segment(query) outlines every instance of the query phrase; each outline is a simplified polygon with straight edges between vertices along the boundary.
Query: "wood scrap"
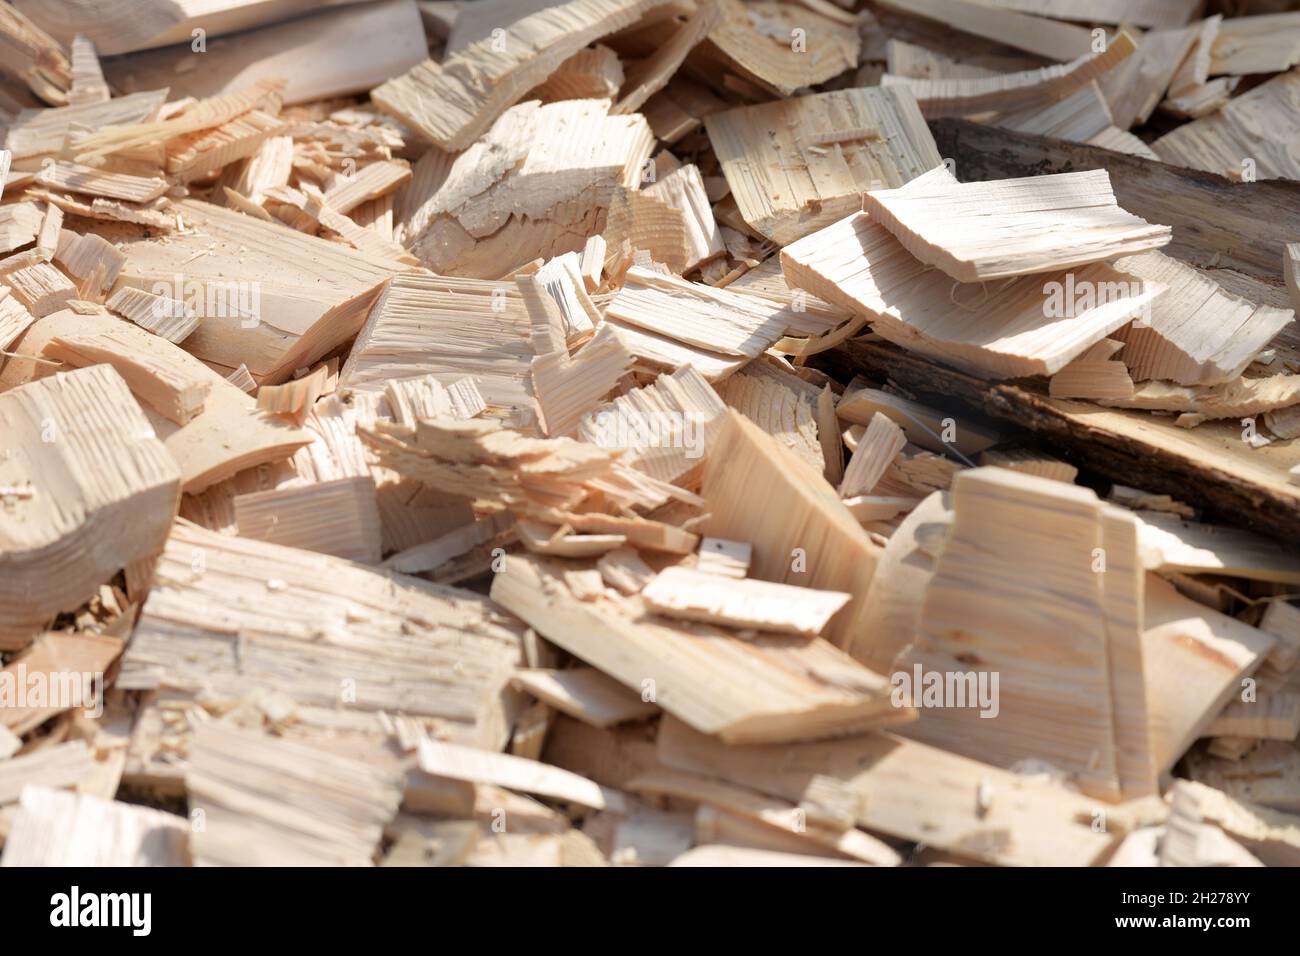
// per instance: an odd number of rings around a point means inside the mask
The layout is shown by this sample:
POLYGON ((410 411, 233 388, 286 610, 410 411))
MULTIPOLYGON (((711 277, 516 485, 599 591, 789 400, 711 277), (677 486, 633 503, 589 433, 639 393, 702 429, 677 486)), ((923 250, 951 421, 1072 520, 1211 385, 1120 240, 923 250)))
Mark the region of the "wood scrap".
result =
MULTIPOLYGON (((924 116, 929 117, 970 115, 992 111, 1007 112, 1047 106, 1064 99, 1099 78, 1104 80, 1122 72, 1121 64, 1138 53, 1137 43, 1129 33, 1122 32, 1107 44, 1104 52, 1085 54, 1064 65, 1055 65, 1018 73, 954 79, 915 79, 886 73, 882 78, 882 88, 907 88, 916 99, 924 116)), ((1189 35, 1186 40, 1189 47, 1192 39, 1189 35)), ((1125 128, 1132 124, 1119 122, 1125 128)))
POLYGON ((1300 72, 1284 73, 1229 101, 1218 111, 1172 130, 1152 143, 1152 148, 1164 162, 1213 172, 1240 181, 1282 177, 1295 178, 1297 174, 1296 160, 1287 145, 1293 141, 1295 108, 1300 99, 1300 72))
POLYGON ((842 729, 906 721, 911 715, 909 708, 894 708, 884 695, 885 679, 854 664, 824 641, 777 635, 750 641, 723 630, 680 627, 654 618, 638 619, 609 599, 593 603, 577 601, 554 566, 537 559, 511 556, 493 580, 492 599, 521 617, 550 640, 644 695, 648 693, 664 708, 701 729, 733 742, 817 737, 842 729), (719 694, 727 687, 709 676, 736 654, 748 662, 753 680, 763 682, 763 693, 719 694), (711 633, 717 640, 701 643, 698 634, 711 633))
POLYGON ((372 90, 374 104, 423 134, 438 147, 452 151, 464 150, 526 92, 547 79, 565 60, 602 36, 629 25, 668 0, 575 0, 526 16, 515 27, 514 43, 500 43, 492 38, 478 40, 440 64, 428 59, 403 75, 372 90))
POLYGON ((1174 27, 1184 25, 1193 14, 1196 4, 1186 0, 1105 0, 1090 4, 1085 11, 1069 0, 984 0, 984 6, 1026 13, 1059 20, 1114 24, 1130 24, 1141 27, 1174 27))
POLYGON ((1210 70, 1214 75, 1227 74, 1237 75, 1282 72, 1300 62, 1300 18, 1293 13, 1268 15, 1232 17, 1221 22, 1211 48, 1210 70))
POLYGON ((753 83, 760 89, 788 96, 799 90, 813 87, 857 66, 860 41, 853 22, 846 22, 839 12, 805 4, 788 5, 765 0, 752 4, 743 4, 734 0, 719 0, 720 22, 708 32, 707 42, 695 57, 700 63, 733 71, 740 80, 753 83))
POLYGON ((665 616, 759 630, 815 637, 821 634, 832 616, 845 605, 851 595, 753 580, 735 579, 730 582, 721 582, 708 573, 680 567, 669 567, 660 572, 640 592, 647 605, 665 616))
POLYGON ((709 536, 751 541, 756 551, 751 575, 764 580, 852 594, 853 598, 826 635, 829 641, 842 649, 848 646, 861 625, 865 584, 870 581, 880 552, 829 486, 809 482, 789 451, 737 413, 728 411, 723 427, 711 444, 703 479, 703 495, 710 518, 704 527, 709 536), (786 503, 781 513, 762 508, 762 520, 756 521, 750 503, 776 500, 786 503))
POLYGON ((1223 289, 1202 272, 1161 253, 1153 252, 1118 260, 1116 267, 1166 288, 1151 305, 1149 318, 1117 330, 1114 336, 1126 344, 1121 358, 1136 380, 1161 379, 1188 386, 1229 382, 1237 378, 1253 360, 1293 318, 1293 312, 1250 302, 1223 289))
POLYGON ((361 5, 303 4, 304 15, 284 22, 272 22, 232 35, 216 35, 205 16, 206 58, 202 69, 188 68, 192 39, 187 30, 184 43, 134 52, 130 57, 115 57, 104 65, 114 86, 128 93, 167 86, 173 97, 208 97, 236 91, 262 80, 279 78, 287 81, 283 93, 284 105, 296 105, 367 90, 414 67, 429 53, 420 27, 418 5, 410 0, 378 0, 361 5))
POLYGON ((1235 528, 1209 525, 1158 512, 1141 512, 1139 531, 1145 566, 1152 570, 1198 573, 1224 573, 1249 579, 1292 584, 1300 583, 1300 560, 1273 541, 1235 528))
POLYGON ((394 816, 401 801, 400 775, 392 770, 375 768, 361 761, 306 745, 208 722, 195 730, 192 758, 184 781, 204 819, 204 827, 192 835, 191 848, 198 865, 254 865, 276 859, 291 859, 298 865, 370 865, 386 823, 394 816))
POLYGON ((54 376, 0 393, 0 412, 7 434, 14 436, 13 452, 0 463, 0 487, 31 490, 7 498, 2 562, 6 570, 0 595, 5 611, 0 629, 0 644, 9 650, 20 649, 60 611, 74 610, 125 564, 158 552, 179 502, 180 472, 144 416, 121 377, 110 367, 100 365, 54 376), (93 547, 94 539, 113 541, 112 549, 93 547), (71 481, 50 482, 51 475, 71 476, 71 481))
POLYGON ((1272 0, 1202 11, 1186 0, 1083 4, 1054 0, 793 0, 379 0, 311 5, 298 0, 18 0, 0 6, 0 420, 0 587, 0 834, 12 863, 568 866, 863 862, 878 865, 1251 865, 1289 861, 1300 766, 1294 539, 1300 528, 1300 361, 1287 243, 1300 237, 1300 192, 1287 180, 1295 18, 1272 0), (191 810, 184 827, 140 805, 191 810))
POLYGON ((658 708, 652 703, 645 701, 595 668, 574 668, 565 670, 522 669, 515 674, 513 682, 516 686, 570 716, 596 727, 608 727, 616 724, 643 719, 658 712, 658 708))
POLYGON ((983 377, 1002 378, 1054 374, 1092 345, 1132 320, 1159 291, 1098 262, 1051 278, 1024 276, 995 288, 964 286, 946 280, 935 283, 925 264, 911 256, 898 240, 867 213, 858 213, 783 248, 781 255, 784 274, 791 284, 856 313, 880 335, 900 345, 983 377))
POLYGON ((156 810, 33 784, 25 788, 19 800, 18 810, 5 842, 0 867, 59 866, 182 866, 190 864, 188 841, 189 825, 185 818, 156 810))
POLYGON ((234 499, 235 516, 240 536, 332 555, 365 564, 377 563, 381 555, 382 534, 374 481, 369 477, 355 477, 241 495, 234 499))
POLYGON ((340 387, 362 390, 382 390, 386 382, 432 374, 445 386, 471 375, 486 402, 503 416, 522 424, 532 421, 536 415, 531 384, 531 324, 526 305, 516 289, 485 281, 403 274, 389 283, 374 305, 341 372, 340 387), (425 338, 431 322, 439 328, 438 348, 431 349, 425 338))
POLYGON ((773 745, 727 746, 674 720, 666 720, 659 737, 658 757, 669 768, 722 780, 788 800, 800 800, 813 776, 831 776, 864 796, 857 823, 867 829, 954 850, 964 856, 1006 865, 1075 861, 1080 865, 1092 864, 1116 838, 1111 834, 1099 833, 1077 820, 1091 820, 1095 802, 1075 793, 915 742, 882 733, 825 742, 784 745, 784 752, 798 756, 783 763, 777 759, 779 749, 773 745), (1034 839, 1006 841, 1007 828, 1016 820, 1032 820, 1034 839), (975 793, 982 787, 994 795, 983 811, 975 793))
POLYGON ((1123 131, 1147 121, 1171 86, 1176 72, 1185 61, 1201 34, 1199 27, 1191 26, 1181 29, 1153 30, 1142 36, 1136 53, 1100 78, 1098 83, 1107 100, 1115 127, 1123 131))
POLYGON ((1049 395, 1055 398, 1083 398, 1101 401, 1110 399, 1127 400, 1134 398, 1135 390, 1129 369, 1123 361, 1114 360, 1113 356, 1126 346, 1124 342, 1108 338, 1102 340, 1053 375, 1049 383, 1049 395))
POLYGON ((942 166, 897 189, 870 191, 864 197, 864 209, 920 261, 937 267, 961 283, 1070 268, 1129 253, 1150 250, 1167 244, 1172 236, 1168 227, 1151 225, 1119 208, 1104 171, 1003 181, 997 184, 959 184, 942 166))
POLYGON ((784 245, 861 208, 860 194, 868 189, 898 187, 942 162, 914 99, 906 91, 882 88, 838 91, 716 113, 705 120, 711 142, 745 222, 761 234, 784 245))
POLYGON ((983 3, 967 2, 963 0, 882 0, 882 6, 887 9, 935 20, 960 30, 1053 60, 1067 61, 1092 51, 1092 36, 1086 28, 983 3))

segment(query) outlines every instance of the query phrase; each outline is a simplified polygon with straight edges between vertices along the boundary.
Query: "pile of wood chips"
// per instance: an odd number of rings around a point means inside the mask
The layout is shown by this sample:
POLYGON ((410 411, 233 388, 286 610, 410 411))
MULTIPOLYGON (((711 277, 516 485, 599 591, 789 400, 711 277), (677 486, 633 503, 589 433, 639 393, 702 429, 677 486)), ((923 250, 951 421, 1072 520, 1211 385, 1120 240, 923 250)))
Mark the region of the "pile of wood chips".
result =
POLYGON ((1274 865, 1300 862, 1300 531, 1300 152, 1300 15, 1274 3, 1234 3, 1229 17, 1196 0, 372 0, 15 0, 0 3, 0 833, 4 865, 1274 865))

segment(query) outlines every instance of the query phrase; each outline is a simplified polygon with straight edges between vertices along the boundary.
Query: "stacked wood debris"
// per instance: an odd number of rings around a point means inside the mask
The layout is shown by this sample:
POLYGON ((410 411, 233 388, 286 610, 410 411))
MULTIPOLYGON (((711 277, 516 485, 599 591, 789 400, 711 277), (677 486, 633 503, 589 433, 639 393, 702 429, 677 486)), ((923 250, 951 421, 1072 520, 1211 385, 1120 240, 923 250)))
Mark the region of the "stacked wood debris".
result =
POLYGON ((1300 12, 1179 0, 372 0, 354 3, 10 0, 0 18, 0 865, 1286 865, 1300 862, 1300 204, 1300 12))

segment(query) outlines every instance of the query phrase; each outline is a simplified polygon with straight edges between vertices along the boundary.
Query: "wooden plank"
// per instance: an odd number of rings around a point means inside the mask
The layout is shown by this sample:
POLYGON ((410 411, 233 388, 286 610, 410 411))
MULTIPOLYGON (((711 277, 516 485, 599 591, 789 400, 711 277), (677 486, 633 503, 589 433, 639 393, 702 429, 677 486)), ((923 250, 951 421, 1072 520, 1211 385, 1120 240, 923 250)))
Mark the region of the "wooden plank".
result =
POLYGON ((419 64, 428 55, 417 6, 412 0, 376 0, 362 4, 334 5, 304 4, 303 15, 284 22, 268 23, 230 37, 207 33, 204 69, 187 69, 182 65, 193 53, 188 32, 183 44, 165 46, 108 61, 105 66, 110 82, 126 93, 169 86, 173 100, 189 96, 200 98, 238 91, 262 80, 281 78, 287 81, 283 94, 285 106, 363 92, 419 64))
POLYGON ((661 707, 702 730, 732 742, 809 739, 861 727, 907 720, 912 711, 895 707, 887 700, 885 679, 853 663, 825 641, 779 635, 747 640, 720 629, 682 625, 651 617, 638 618, 611 598, 583 603, 571 594, 557 565, 535 558, 506 556, 504 570, 493 577, 492 600, 521 617, 547 639, 644 695, 649 692, 661 707), (723 676, 737 666, 744 666, 755 683, 744 690, 723 676))

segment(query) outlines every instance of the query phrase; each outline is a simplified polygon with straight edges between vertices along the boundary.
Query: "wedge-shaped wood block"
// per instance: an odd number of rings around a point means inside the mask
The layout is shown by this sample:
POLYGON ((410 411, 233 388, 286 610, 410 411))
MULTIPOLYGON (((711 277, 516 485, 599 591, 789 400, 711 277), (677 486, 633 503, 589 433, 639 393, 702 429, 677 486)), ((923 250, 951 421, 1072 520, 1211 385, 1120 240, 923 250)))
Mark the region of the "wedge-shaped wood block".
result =
POLYGON ((858 213, 783 249, 782 269, 790 284, 868 319, 876 332, 893 343, 987 379, 1054 374, 1089 347, 1139 316, 1161 288, 1098 263, 1066 273, 1028 276, 995 285, 962 285, 940 278, 867 213, 858 213))
POLYGON ((340 387, 366 391, 382 391, 390 381, 433 375, 446 387, 467 376, 472 377, 487 404, 519 425, 531 423, 537 415, 532 392, 532 326, 523 298, 513 285, 483 280, 421 275, 405 275, 396 277, 384 290, 361 330, 340 375, 340 387))
POLYGON ((953 483, 951 529, 925 589, 917 624, 917 642, 896 664, 916 698, 920 718, 906 735, 1007 768, 1021 760, 1040 759, 1068 773, 1083 791, 1108 800, 1156 793, 1156 776, 1148 738, 1141 644, 1143 570, 1138 556, 1136 522, 1131 513, 1100 502, 1090 490, 998 468, 982 468, 959 473, 953 483))
POLYGON ((941 269, 957 281, 968 282, 1062 270, 1166 245, 1173 236, 1168 226, 1152 225, 1120 208, 1111 189, 1109 173, 1103 170, 960 184, 941 166, 900 188, 868 192, 864 199, 864 209, 920 261, 941 269))
POLYGON ((909 92, 885 88, 854 88, 736 109, 712 115, 705 121, 709 136, 743 219, 757 232, 784 245, 861 208, 861 194, 867 190, 898 187, 940 164, 940 158, 918 106, 909 92))
POLYGON ((15 490, 12 502, 0 511, 0 649, 20 649, 60 611, 73 611, 119 570, 160 551, 180 500, 180 472, 119 374, 107 365, 96 365, 24 385, 0 394, 0 433, 5 434, 10 453, 0 461, 0 487, 15 490))
POLYGON ((825 637, 838 647, 848 648, 862 625, 866 593, 880 552, 829 484, 815 478, 794 453, 740 414, 731 409, 719 434, 709 443, 702 490, 708 516, 703 532, 709 536, 751 542, 755 552, 750 577, 854 595, 829 628, 825 637))
POLYGON ((130 244, 117 287, 128 286, 182 300, 194 308, 201 324, 186 340, 186 350, 203 360, 234 372, 243 363, 260 383, 278 384, 357 335, 384 282, 402 268, 390 260, 379 258, 231 210, 190 199, 176 204, 183 218, 196 228, 188 235, 130 244))

